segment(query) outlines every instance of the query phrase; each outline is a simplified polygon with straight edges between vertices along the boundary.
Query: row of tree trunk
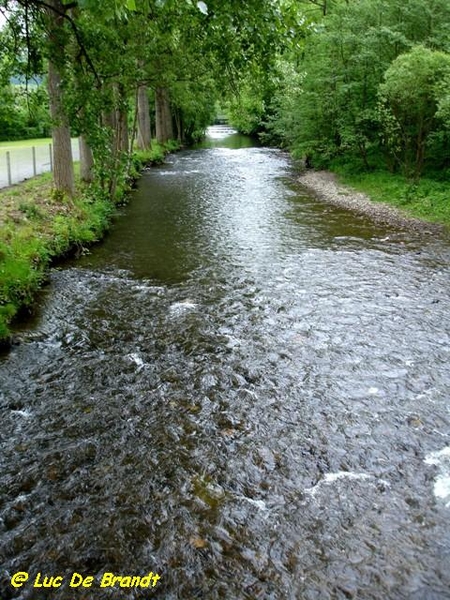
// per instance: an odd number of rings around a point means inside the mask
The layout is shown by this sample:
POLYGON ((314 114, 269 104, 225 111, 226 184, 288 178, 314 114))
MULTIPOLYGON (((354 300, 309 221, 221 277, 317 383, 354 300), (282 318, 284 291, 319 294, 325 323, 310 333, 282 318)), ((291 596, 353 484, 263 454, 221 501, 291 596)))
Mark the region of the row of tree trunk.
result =
MULTIPOLYGON (((64 92, 62 83, 64 76, 64 62, 50 59, 48 70, 48 83, 49 101, 52 123, 54 184, 57 191, 70 197, 74 195, 74 176, 70 126, 64 104, 64 92)), ((128 117, 126 91, 121 84, 113 84, 111 90, 115 109, 102 114, 102 124, 110 128, 111 134, 111 156, 110 167, 112 171, 109 192, 113 198, 115 194, 116 180, 114 173, 118 171, 121 157, 130 153, 131 147, 129 142, 128 117)), ((47 0, 48 32, 50 45, 56 50, 50 56, 63 57, 68 49, 68 44, 64 29, 64 16, 67 9, 61 0, 47 0)), ((174 137, 172 116, 168 88, 158 86, 155 91, 155 115, 156 137, 158 142, 163 143, 174 137)), ((142 84, 137 87, 136 100, 137 147, 148 151, 151 147, 151 134, 150 111, 147 87, 142 84)), ((86 182, 93 182, 94 156, 88 142, 89 131, 80 136, 80 169, 81 179, 86 182)), ((136 133, 132 131, 133 139, 136 133)))
MULTIPOLYGON (((63 107, 61 88, 61 76, 54 64, 50 62, 48 82, 51 115, 53 124, 52 130, 53 146, 54 181, 56 189, 72 197, 74 191, 73 158, 72 154, 70 126, 63 107)), ((128 114, 126 108, 118 108, 103 116, 102 124, 110 128, 112 135, 112 153, 116 160, 123 153, 128 153, 130 149, 128 123, 128 114)), ((173 120, 167 88, 157 88, 155 94, 155 117, 156 138, 159 143, 164 143, 174 138, 173 120)), ((136 144, 138 149, 146 151, 151 149, 151 124, 148 91, 146 85, 139 85, 137 92, 137 104, 136 108, 137 118, 136 144)), ((86 134, 82 134, 79 141, 80 153, 80 172, 81 180, 89 183, 93 181, 94 156, 88 142, 86 134)), ((178 131, 178 139, 182 133, 178 131)))

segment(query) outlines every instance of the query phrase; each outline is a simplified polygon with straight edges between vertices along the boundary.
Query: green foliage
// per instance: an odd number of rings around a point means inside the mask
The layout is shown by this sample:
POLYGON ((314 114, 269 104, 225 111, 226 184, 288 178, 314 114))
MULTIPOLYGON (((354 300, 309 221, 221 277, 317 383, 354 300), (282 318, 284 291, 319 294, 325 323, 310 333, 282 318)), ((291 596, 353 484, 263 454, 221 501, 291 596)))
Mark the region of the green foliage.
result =
MULTIPOLYGON (((25 229, 19 232, 12 234, 10 238, 1 242, 2 258, 0 264, 0 305, 3 309, 0 313, 4 318, 11 318, 20 306, 30 304, 34 293, 39 286, 43 278, 42 262, 47 259, 48 254, 42 241, 32 236, 30 229, 25 229)), ((2 331, 7 327, 7 321, 0 324, 2 331)))
POLYGON ((385 164, 392 173, 400 169, 408 176, 417 179, 424 168, 429 173, 449 167, 450 98, 448 68, 450 45, 447 26, 450 21, 450 4, 445 0, 412 0, 406 3, 401 0, 361 0, 357 2, 305 0, 296 6, 304 12, 304 37, 279 58, 277 87, 260 123, 266 127, 264 139, 287 146, 297 157, 305 157, 308 163, 323 169, 339 157, 361 170, 369 171, 377 168, 383 155, 385 164), (309 12, 306 5, 317 5, 317 11, 309 12))
POLYGON ((180 127, 179 138, 184 142, 190 144, 194 143, 204 137, 206 129, 213 121, 215 113, 215 101, 217 92, 214 83, 209 75, 207 74, 195 81, 183 82, 179 82, 175 83, 172 89, 172 101, 178 128, 178 123, 180 127))
MULTIPOLYGON (((92 0, 80 0, 75 9, 70 2, 63 1, 59 16, 47 10, 46 5, 29 0, 12 4, 6 0, 0 0, 0 7, 8 8, 10 23, 4 32, 6 83, 14 72, 23 72, 30 67, 40 72, 48 59, 55 67, 61 80, 59 88, 63 114, 69 118, 73 133, 83 133, 93 152, 95 164, 95 176, 102 190, 108 189, 113 196, 124 187, 123 172, 130 163, 129 152, 133 146, 123 124, 127 122, 130 135, 135 135, 137 89, 146 86, 154 91, 163 88, 168 94, 175 135, 182 144, 198 141, 214 118, 214 105, 219 96, 234 95, 242 87, 242 98, 247 95, 246 81, 264 78, 271 70, 286 41, 297 39, 298 12, 291 1, 253 0, 239 4, 231 0, 210 0, 204 2, 169 0, 138 2, 134 0, 108 0, 100 4, 92 0)), ((7 138, 26 135, 15 121, 4 128, 7 138)), ((254 124, 262 115, 256 98, 254 107, 249 109, 254 124)), ((46 109, 47 100, 41 97, 36 106, 46 109)), ((5 110, 5 121, 18 111, 5 110)), ((262 100, 263 110, 268 103, 264 90, 262 100)), ((155 122, 155 113, 151 111, 151 119, 155 122)))
POLYGON ((0 305, 0 345, 2 342, 2 340, 6 340, 10 334, 7 324, 11 322, 17 312, 17 308, 12 304, 11 303, 4 305, 0 305))
POLYGON ((380 86, 380 97, 383 108, 382 119, 389 145, 408 177, 418 178, 421 174, 426 156, 426 145, 429 136, 436 128, 443 125, 437 119, 438 111, 447 125, 445 109, 447 99, 446 82, 450 81, 450 55, 443 52, 435 51, 417 45, 410 51, 397 57, 391 64, 385 74, 385 81, 380 86))
POLYGON ((260 131, 262 123, 265 117, 265 111, 266 107, 261 93, 250 85, 244 85, 240 92, 239 97, 235 100, 230 102, 227 112, 230 123, 242 133, 249 135, 254 135, 260 131))
POLYGON ((159 144, 156 140, 153 140, 151 149, 147 151, 142 151, 138 150, 133 153, 133 165, 134 169, 133 173, 137 176, 144 167, 151 165, 160 164, 164 162, 165 156, 169 153, 174 152, 180 149, 180 143, 175 140, 170 140, 163 145, 159 144))
POLYGON ((42 218, 42 213, 40 209, 35 205, 31 203, 25 201, 20 203, 18 209, 24 213, 27 217, 29 219, 38 219, 42 218))
POLYGON ((4 84, 0 89, 0 141, 11 140, 30 139, 44 137, 48 137, 50 132, 50 119, 48 111, 48 102, 46 90, 41 86, 38 87, 34 86, 27 89, 25 86, 19 85, 4 84))
POLYGON ((17 5, 15 13, 8 8, 9 25, 0 30, 0 140, 28 139, 48 136, 50 129, 50 119, 48 109, 48 98, 46 88, 41 82, 42 78, 34 78, 42 66, 39 57, 39 41, 30 27, 28 31, 28 52, 21 52, 20 45, 27 41, 23 39, 25 26, 23 10, 17 5))
MULTIPOLYGON (((168 140, 163 146, 165 154, 169 154, 170 153, 175 152, 181 149, 181 145, 179 141, 177 140, 168 140)), ((156 142, 154 145, 157 146, 156 142)))

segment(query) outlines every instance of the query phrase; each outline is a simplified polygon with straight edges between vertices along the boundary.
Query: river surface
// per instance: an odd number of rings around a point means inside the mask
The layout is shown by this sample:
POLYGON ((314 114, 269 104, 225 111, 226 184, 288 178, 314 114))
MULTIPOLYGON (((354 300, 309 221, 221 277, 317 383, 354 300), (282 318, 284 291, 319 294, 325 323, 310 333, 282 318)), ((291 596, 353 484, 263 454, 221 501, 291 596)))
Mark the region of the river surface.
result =
POLYGON ((20 328, 22 343, 0 358, 1 416, 0 527, 1 599, 102 600, 113 598, 295 600, 438 600, 450 598, 450 246, 447 240, 382 226, 313 199, 294 182, 292 164, 282 151, 256 147, 224 127, 215 127, 203 147, 169 156, 166 164, 146 172, 105 242, 80 259, 54 270, 35 319, 20 328), (114 587, 100 587, 104 573, 142 577, 153 572, 155 587, 124 588, 132 579, 117 580, 114 587), (34 587, 38 575, 65 577, 61 587, 53 589, 34 587), (69 588, 72 573, 95 577, 90 587, 69 588), (29 572, 29 581, 14 589, 9 580, 18 571, 29 572))

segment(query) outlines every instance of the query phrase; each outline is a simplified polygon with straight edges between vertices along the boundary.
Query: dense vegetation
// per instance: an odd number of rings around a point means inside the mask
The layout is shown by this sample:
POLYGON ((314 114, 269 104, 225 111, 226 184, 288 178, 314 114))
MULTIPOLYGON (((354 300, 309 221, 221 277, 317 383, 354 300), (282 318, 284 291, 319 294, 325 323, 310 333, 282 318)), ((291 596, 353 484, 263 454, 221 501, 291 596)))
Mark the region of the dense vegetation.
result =
POLYGON ((277 68, 262 90, 248 85, 241 107, 240 124, 248 130, 264 130, 266 139, 283 144, 318 167, 344 166, 358 172, 385 169, 392 173, 400 173, 413 182, 417 182, 422 174, 441 180, 448 179, 450 164, 450 3, 445 0, 305 0, 290 4, 290 9, 297 8, 300 19, 296 40, 278 58, 277 68))
POLYGON ((51 135, 51 125, 48 107, 48 100, 46 91, 42 84, 36 85, 31 84, 25 85, 12 83, 8 80, 0 86, 0 141, 19 140, 47 137, 51 135))

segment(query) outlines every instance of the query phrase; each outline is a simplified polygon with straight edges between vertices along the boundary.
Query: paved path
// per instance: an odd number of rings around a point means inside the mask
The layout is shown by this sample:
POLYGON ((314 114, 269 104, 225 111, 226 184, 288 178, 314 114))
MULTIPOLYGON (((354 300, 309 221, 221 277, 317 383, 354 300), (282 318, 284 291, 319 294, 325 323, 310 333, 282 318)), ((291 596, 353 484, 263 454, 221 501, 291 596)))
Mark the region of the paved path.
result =
MULTIPOLYGON (((9 149, 11 169, 11 181, 14 184, 34 176, 32 144, 29 146, 25 146, 18 148, 13 147, 9 149)), ((50 151, 48 143, 43 145, 35 145, 36 165, 36 175, 51 170, 50 155, 50 151)), ((0 188, 7 187, 8 183, 7 149, 0 147, 0 188)), ((74 160, 79 160, 79 151, 78 138, 72 139, 72 148, 74 160)))

